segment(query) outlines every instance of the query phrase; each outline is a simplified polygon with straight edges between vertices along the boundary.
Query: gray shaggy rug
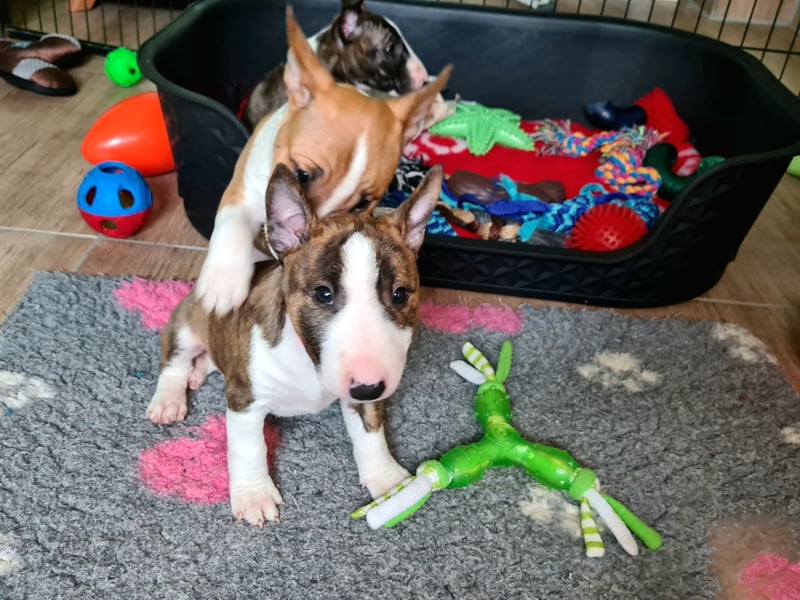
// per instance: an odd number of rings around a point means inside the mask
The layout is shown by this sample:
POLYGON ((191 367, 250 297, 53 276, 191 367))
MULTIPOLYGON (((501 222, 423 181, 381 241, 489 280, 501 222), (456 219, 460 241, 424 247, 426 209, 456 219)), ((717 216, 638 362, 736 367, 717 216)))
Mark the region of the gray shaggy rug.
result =
MULTIPOLYGON (((390 404, 387 431, 397 459, 412 472, 419 463, 482 436, 472 412, 475 389, 447 367, 468 339, 495 361, 503 340, 512 339, 515 352, 508 387, 516 427, 524 437, 563 449, 598 474, 604 490, 621 501, 663 536, 663 548, 630 556, 605 531, 606 556, 587 559, 580 534, 578 507, 565 493, 547 489, 516 468, 494 469, 471 487, 437 492, 414 516, 394 528, 373 531, 349 514, 370 499, 359 483, 338 406, 315 416, 269 421, 264 429, 272 449, 272 471, 285 499, 280 522, 258 529, 232 520, 226 498, 222 379, 216 375, 195 395, 185 424, 155 427, 143 416, 158 377, 158 330, 172 305, 189 287, 183 283, 41 273, 0 329, 0 595, 3 599, 376 598, 536 599, 541 598, 714 598, 727 583, 718 577, 717 557, 738 540, 729 523, 763 520, 793 536, 800 521, 800 400, 762 343, 743 329, 720 323, 633 319, 602 311, 523 308, 519 311, 424 305, 422 326, 412 348, 404 381, 390 404)), ((768 598, 798 598, 800 570, 790 542, 781 554, 753 544, 737 556, 735 585, 740 592, 768 598)))

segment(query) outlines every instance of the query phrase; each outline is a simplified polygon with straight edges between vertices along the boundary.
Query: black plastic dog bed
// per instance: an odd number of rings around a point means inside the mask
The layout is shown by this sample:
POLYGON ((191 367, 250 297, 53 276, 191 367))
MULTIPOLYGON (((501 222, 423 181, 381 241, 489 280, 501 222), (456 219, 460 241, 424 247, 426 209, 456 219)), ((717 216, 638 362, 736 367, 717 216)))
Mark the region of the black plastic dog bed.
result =
MULTIPOLYGON (((629 247, 606 253, 428 235, 420 255, 420 274, 425 285, 611 306, 659 306, 687 300, 705 292, 717 282, 784 173, 792 156, 800 153, 800 102, 751 55, 710 39, 665 28, 615 20, 468 7, 369 0, 369 8, 394 20, 432 73, 450 61, 456 66, 448 88, 468 99, 514 111, 526 119, 563 118, 584 122, 580 107, 591 100, 610 99, 623 106, 658 86, 665 89, 690 128, 701 155, 722 155, 729 159, 698 177, 678 195, 645 237, 629 247)), ((179 188, 189 220, 202 235, 210 236, 217 206, 248 134, 235 115, 245 94, 266 71, 286 58, 285 4, 276 0, 200 0, 144 44, 139 54, 140 69, 158 87, 177 167, 179 188)), ((299 0, 293 3, 299 21, 308 35, 327 25, 339 8, 337 0, 299 0)))

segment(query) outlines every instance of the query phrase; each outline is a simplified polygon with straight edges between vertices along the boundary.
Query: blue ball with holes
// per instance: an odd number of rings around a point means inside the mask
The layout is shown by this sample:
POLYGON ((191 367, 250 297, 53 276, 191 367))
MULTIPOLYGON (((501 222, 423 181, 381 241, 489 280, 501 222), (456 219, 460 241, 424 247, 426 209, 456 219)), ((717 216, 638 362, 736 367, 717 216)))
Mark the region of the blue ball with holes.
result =
POLYGON ((87 224, 95 230, 110 237, 125 238, 137 232, 146 222, 153 204, 152 193, 143 176, 133 168, 121 162, 108 161, 98 164, 87 173, 79 187, 77 201, 79 211, 87 224))

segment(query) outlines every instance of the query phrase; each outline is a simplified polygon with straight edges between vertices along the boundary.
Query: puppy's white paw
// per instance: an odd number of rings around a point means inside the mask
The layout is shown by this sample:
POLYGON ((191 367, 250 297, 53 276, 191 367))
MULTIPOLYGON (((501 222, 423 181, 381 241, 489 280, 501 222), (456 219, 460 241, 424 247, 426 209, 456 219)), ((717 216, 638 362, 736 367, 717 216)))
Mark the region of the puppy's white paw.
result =
POLYGON ((146 414, 147 418, 156 424, 171 424, 185 419, 188 406, 185 392, 175 391, 157 391, 153 397, 147 409, 146 414))
POLYGON ((374 470, 371 470, 369 474, 361 477, 361 484, 368 489, 373 499, 381 496, 405 479, 409 477, 410 473, 393 459, 391 462, 387 462, 374 470))
POLYGON ((284 503, 278 490, 272 481, 269 479, 261 484, 246 486, 240 486, 232 487, 230 491, 232 513, 237 520, 243 520, 262 528, 265 520, 275 522, 279 521, 279 515, 278 506, 284 503))
POLYGON ((231 256, 229 260, 217 260, 210 253, 203 266, 194 291, 200 299, 204 310, 208 313, 215 312, 221 316, 241 306, 248 294, 254 269, 254 265, 248 253, 239 260, 235 260, 231 256))
POLYGON ((425 124, 424 128, 427 129, 439 122, 455 114, 456 110, 457 102, 452 100, 444 100, 440 94, 437 98, 431 105, 426 116, 425 124))

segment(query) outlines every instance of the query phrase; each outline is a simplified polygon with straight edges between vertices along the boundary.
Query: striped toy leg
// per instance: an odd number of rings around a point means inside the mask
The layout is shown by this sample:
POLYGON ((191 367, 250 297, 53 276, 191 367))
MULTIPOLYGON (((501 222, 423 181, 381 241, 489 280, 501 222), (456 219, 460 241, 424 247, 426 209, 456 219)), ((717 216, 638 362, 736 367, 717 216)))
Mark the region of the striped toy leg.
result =
POLYGON ((581 528, 582 533, 586 550, 586 557, 602 557, 605 553, 605 547, 599 532, 598 527, 593 517, 588 499, 584 497, 581 500, 580 508, 581 528))

